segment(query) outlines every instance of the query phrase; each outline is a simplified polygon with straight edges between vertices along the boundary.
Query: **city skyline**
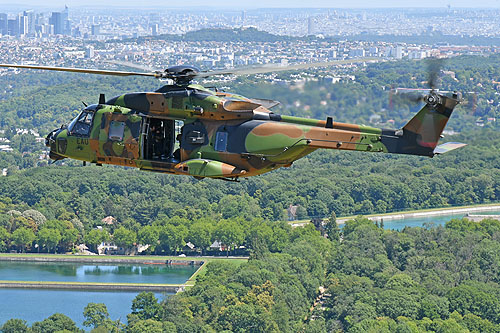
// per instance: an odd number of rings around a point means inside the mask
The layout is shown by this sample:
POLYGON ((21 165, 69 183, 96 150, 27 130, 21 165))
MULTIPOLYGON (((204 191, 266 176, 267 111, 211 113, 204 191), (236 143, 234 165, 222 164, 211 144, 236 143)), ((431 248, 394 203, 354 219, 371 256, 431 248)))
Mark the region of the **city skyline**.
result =
POLYGON ((11 0, 0 0, 0 6, 16 7, 29 6, 40 8, 46 8, 63 7, 66 5, 74 7, 117 7, 142 8, 147 7, 170 8, 207 8, 222 7, 227 10, 249 8, 359 8, 431 8, 451 6, 453 8, 500 8, 500 0, 480 0, 473 2, 462 0, 424 0, 417 2, 403 2, 395 0, 385 0, 374 2, 363 0, 345 0, 339 1, 315 0, 306 3, 296 0, 280 0, 271 2, 267 1, 259 0, 235 6, 234 3, 226 0, 212 0, 208 5, 206 1, 194 0, 181 5, 177 2, 167 2, 159 0, 147 0, 139 2, 136 0, 108 0, 104 6, 101 1, 95 0, 85 1, 85 5, 77 0, 49 0, 44 2, 43 7, 38 0, 25 0, 18 2, 14 2, 11 0))

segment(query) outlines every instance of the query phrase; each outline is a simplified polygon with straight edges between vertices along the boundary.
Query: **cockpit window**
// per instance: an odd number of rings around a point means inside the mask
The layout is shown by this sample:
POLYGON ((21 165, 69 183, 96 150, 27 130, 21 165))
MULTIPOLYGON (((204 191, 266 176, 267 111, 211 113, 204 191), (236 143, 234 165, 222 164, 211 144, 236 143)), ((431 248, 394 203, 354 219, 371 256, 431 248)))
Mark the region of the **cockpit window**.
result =
POLYGON ((71 135, 82 136, 89 136, 91 128, 93 116, 94 114, 93 112, 83 111, 80 115, 75 118, 70 124, 68 128, 68 130, 71 135))

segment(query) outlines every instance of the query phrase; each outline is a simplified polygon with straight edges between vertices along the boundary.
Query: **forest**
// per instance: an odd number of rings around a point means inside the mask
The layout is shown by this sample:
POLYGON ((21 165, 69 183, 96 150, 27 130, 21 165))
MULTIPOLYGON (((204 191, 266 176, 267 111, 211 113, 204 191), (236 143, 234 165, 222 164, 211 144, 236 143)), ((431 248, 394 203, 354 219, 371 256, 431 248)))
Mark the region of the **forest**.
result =
MULTIPOLYGON (((283 247, 279 249, 269 248, 260 236, 254 239, 259 242, 247 263, 240 264, 218 261, 209 263, 205 272, 191 289, 160 301, 152 293, 140 292, 133 301, 127 324, 110 317, 104 304, 89 303, 84 310, 84 325, 97 332, 318 332, 500 332, 500 221, 486 219, 478 223, 462 219, 451 220, 443 227, 428 226, 407 228, 401 231, 385 230, 362 216, 348 221, 341 231, 331 224, 328 238, 323 237, 311 224, 304 228, 296 228, 283 239, 283 247)), ((42 321, 33 323, 30 328, 22 319, 10 319, 0 329, 4 332, 33 332, 80 331, 71 319, 61 314, 55 314, 42 321)))
MULTIPOLYGON (((229 245, 228 252, 242 245, 250 252, 250 261, 239 266, 218 262, 211 263, 192 289, 159 302, 151 293, 139 294, 132 305, 127 327, 114 321, 102 304, 91 304, 85 309, 86 326, 98 332, 117 330, 132 332, 365 332, 500 332, 499 275, 500 223, 490 219, 477 224, 464 220, 452 220, 443 227, 407 228, 400 232, 383 229, 361 217, 349 221, 341 231, 336 226, 335 217, 436 207, 498 202, 500 197, 500 135, 497 129, 498 110, 498 56, 484 57, 463 56, 448 60, 442 69, 454 71, 456 79, 443 75, 441 86, 445 89, 478 92, 478 101, 472 110, 466 105, 459 107, 450 120, 448 129, 460 133, 445 136, 444 140, 469 143, 467 147, 433 158, 352 152, 317 151, 286 168, 235 183, 150 173, 112 166, 86 166, 67 160, 50 165, 40 157, 44 148, 32 134, 19 134, 17 128, 36 129, 42 136, 70 120, 87 103, 95 102, 100 92, 110 97, 128 91, 155 90, 159 83, 138 79, 120 79, 33 72, 13 81, 9 75, 0 76, 0 115, 0 136, 9 139, 14 152, 0 152, 0 169, 7 168, 7 176, 0 176, 0 251, 62 252, 71 251, 74 244, 85 242, 93 249, 106 239, 126 247, 136 242, 154 243, 147 253, 176 254, 188 240, 204 251, 212 240, 221 240, 229 245), (297 215, 300 219, 325 218, 327 239, 310 224, 306 227, 293 229, 287 224, 286 207, 298 205, 297 215), (116 223, 96 230, 106 216, 114 216, 116 223), (323 296, 321 304, 310 310, 319 293, 323 296)), ((329 70, 301 85, 255 84, 254 79, 240 77, 231 84, 231 90, 248 96, 281 100, 274 112, 325 119, 328 114, 339 121, 369 124, 378 127, 401 127, 420 107, 389 93, 392 87, 425 87, 426 67, 424 63, 403 61, 369 65, 354 72, 355 80, 343 79, 338 83, 328 83, 327 77, 337 75, 329 70)), ((29 326, 19 318, 3 323, 2 332, 35 332, 78 331, 73 321, 60 313, 29 326)))

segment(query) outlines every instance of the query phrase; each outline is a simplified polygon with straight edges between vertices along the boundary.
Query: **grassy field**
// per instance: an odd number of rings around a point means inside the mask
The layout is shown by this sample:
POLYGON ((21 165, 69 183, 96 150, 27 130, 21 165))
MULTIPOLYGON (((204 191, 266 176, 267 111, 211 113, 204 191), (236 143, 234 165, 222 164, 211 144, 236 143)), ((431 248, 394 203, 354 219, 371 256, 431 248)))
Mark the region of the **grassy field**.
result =
MULTIPOLYGON (((189 278, 188 282, 189 281, 195 281, 197 277, 202 276, 205 274, 206 264, 207 266, 208 262, 206 262, 189 278)), ((227 261, 233 265, 238 266, 247 261, 247 259, 230 259, 227 261)), ((194 286, 194 282, 193 283, 194 286)))
MULTIPOLYGON (((450 206, 437 208, 433 208, 417 210, 406 210, 387 213, 380 213, 364 215, 360 214, 364 217, 385 216, 398 215, 405 214, 420 213, 442 211, 455 209, 478 208, 483 207, 500 206, 500 203, 491 203, 489 204, 470 205, 464 206, 450 206)), ((353 215, 351 216, 345 216, 337 217, 337 220, 347 220, 355 218, 360 215, 353 215)), ((303 219, 305 220, 289 221, 290 224, 303 223, 310 223, 310 219, 303 219)))

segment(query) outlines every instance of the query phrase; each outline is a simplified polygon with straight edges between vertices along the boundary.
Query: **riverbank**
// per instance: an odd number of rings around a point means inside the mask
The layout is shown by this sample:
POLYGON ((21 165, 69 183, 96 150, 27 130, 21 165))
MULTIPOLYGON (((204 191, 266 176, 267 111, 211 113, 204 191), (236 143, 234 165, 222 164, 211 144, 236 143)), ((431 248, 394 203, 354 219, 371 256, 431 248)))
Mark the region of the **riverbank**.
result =
POLYGON ((158 292, 175 293, 184 290, 185 286, 184 284, 144 284, 122 283, 98 283, 76 282, 39 281, 0 281, 0 288, 31 289, 77 290, 84 291, 131 291, 136 292, 145 291, 158 292))

